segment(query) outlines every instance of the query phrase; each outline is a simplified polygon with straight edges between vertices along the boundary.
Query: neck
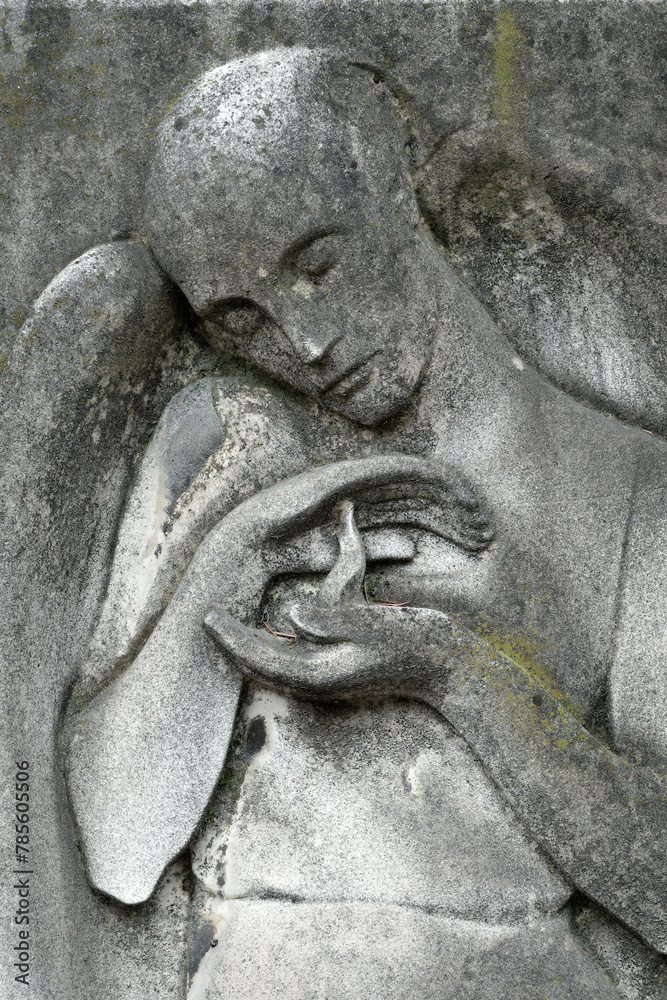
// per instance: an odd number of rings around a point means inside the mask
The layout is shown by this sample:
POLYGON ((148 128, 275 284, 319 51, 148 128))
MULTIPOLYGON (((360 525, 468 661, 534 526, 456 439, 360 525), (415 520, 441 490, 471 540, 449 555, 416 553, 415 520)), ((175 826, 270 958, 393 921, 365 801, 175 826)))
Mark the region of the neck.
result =
POLYGON ((533 393, 543 383, 537 374, 522 361, 481 304, 443 260, 439 293, 440 324, 435 335, 432 355, 425 375, 418 405, 419 409, 436 407, 441 416, 447 410, 475 409, 482 404, 486 410, 513 400, 517 403, 524 392, 533 393))

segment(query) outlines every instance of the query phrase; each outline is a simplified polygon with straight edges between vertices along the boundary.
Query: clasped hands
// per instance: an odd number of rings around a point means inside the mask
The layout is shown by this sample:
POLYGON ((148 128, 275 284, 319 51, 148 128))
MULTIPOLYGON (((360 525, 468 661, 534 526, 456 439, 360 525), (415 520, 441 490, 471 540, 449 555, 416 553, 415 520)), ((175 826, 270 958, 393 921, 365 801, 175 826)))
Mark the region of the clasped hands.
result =
MULTIPOLYGON (((230 660, 248 676, 270 686, 318 700, 400 695, 440 704, 453 670, 467 659, 480 642, 471 633, 455 624, 447 615, 431 608, 383 605, 367 602, 363 587, 366 565, 365 548, 355 520, 354 500, 338 500, 338 556, 313 603, 297 603, 288 610, 290 625, 299 640, 293 643, 270 634, 265 629, 246 626, 225 608, 211 607, 204 616, 204 627, 230 660)), ((248 564, 252 564, 263 544, 281 535, 289 524, 313 523, 347 486, 351 493, 399 480, 414 497, 439 487, 447 516, 440 524, 440 533, 460 539, 467 536, 470 549, 480 548, 490 532, 467 488, 449 477, 445 486, 444 470, 418 459, 392 456, 341 463, 297 477, 264 492, 262 505, 256 497, 242 505, 215 529, 218 538, 239 538, 243 508, 251 508, 254 513, 244 524, 249 552, 248 564)))

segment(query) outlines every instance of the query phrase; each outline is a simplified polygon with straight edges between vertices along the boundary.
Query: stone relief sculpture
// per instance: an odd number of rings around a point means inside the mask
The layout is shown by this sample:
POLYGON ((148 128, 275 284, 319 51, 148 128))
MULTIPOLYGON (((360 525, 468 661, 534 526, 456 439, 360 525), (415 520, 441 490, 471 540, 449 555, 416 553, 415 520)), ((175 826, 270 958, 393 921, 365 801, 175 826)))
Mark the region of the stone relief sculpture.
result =
MULTIPOLYGON (((456 278, 420 219, 407 164, 405 107, 377 73, 326 51, 280 48, 226 64, 201 76, 162 122, 145 190, 147 244, 161 271, 181 290, 220 364, 237 365, 191 383, 169 401, 143 459, 120 528, 107 593, 86 666, 70 697, 62 732, 69 795, 90 883, 127 907, 143 905, 172 861, 187 850, 193 878, 188 937, 188 998, 325 997, 622 997, 623 981, 576 915, 587 900, 601 926, 618 928, 637 962, 658 964, 666 947, 667 749, 664 615, 667 458, 665 443, 582 406, 525 365, 471 293, 456 278)), ((137 270, 156 267, 141 245, 127 245, 137 270)), ((93 272, 103 247, 81 266, 93 272)))

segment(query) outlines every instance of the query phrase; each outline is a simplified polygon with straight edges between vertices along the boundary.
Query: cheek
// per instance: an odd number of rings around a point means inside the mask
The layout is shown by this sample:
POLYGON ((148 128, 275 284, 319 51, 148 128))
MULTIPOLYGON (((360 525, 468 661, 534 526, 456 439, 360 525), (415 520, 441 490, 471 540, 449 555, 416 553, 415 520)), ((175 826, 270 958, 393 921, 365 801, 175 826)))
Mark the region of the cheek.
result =
POLYGON ((245 343, 238 346, 237 352, 239 357, 296 389, 304 391, 311 391, 304 366, 298 362, 291 347, 282 334, 258 333, 245 343))
POLYGON ((405 289, 398 285, 394 286, 381 300, 378 296, 368 300, 366 314, 366 322, 373 336, 378 336, 394 344, 403 343, 409 345, 422 339, 426 307, 421 290, 413 286, 405 289))

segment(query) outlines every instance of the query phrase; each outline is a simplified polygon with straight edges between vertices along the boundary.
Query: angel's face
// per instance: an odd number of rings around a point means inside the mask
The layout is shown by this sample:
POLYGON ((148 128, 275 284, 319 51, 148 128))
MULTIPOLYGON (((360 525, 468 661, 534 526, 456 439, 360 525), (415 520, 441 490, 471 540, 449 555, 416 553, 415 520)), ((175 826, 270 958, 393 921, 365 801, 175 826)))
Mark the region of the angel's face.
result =
POLYGON ((437 316, 437 251, 420 225, 412 185, 402 162, 379 166, 367 170, 355 160, 348 136, 332 135, 329 148, 300 149, 288 165, 261 166, 248 173, 211 181, 210 168, 204 183, 191 187, 191 203, 175 238, 178 244, 159 256, 203 321, 210 341, 222 355, 230 350, 297 390, 306 393, 347 418, 366 425, 375 425, 401 410, 414 394, 430 355, 437 316))
POLYGON ((268 232, 256 232, 254 242, 246 242, 244 259, 252 261, 235 296, 204 295, 192 304, 205 321, 209 341, 222 351, 226 340, 231 340, 238 354, 294 388, 316 398, 329 408, 361 424, 375 425, 402 409, 413 395, 429 355, 436 310, 425 281, 425 257, 430 251, 420 232, 390 225, 374 230, 350 210, 341 218, 326 214, 290 231, 279 244, 268 232))

